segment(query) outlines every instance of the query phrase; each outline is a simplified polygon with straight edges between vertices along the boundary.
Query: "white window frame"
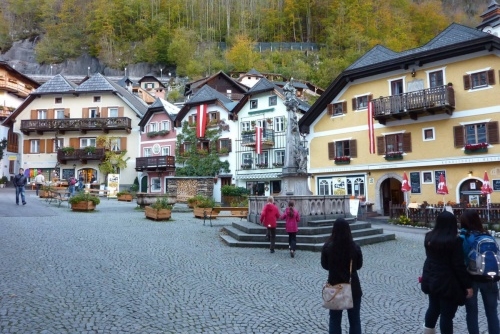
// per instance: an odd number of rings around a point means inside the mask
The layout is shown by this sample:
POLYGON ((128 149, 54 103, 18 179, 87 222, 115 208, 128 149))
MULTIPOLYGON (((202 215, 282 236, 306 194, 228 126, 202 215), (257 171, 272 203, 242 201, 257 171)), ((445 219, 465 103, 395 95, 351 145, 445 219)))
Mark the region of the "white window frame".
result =
POLYGON ((65 110, 63 109, 55 109, 54 111, 54 115, 55 119, 64 119, 65 117, 65 110), (60 117, 61 116, 63 117, 60 117))
POLYGON ((250 163, 252 166, 254 162, 253 160, 252 153, 242 153, 242 164, 245 164, 250 163), (251 162, 248 162, 249 161, 251 162))
POLYGON ((277 104, 277 95, 273 95, 269 97, 269 103, 268 101, 269 106, 276 106, 277 104))
POLYGON ((143 157, 151 157, 153 155, 152 150, 152 148, 150 147, 144 147, 143 150, 143 157))
POLYGON ((96 118, 100 117, 99 112, 97 108, 89 108, 89 118, 96 118))
POLYGON ((392 87, 392 82, 397 81, 402 81, 402 87, 403 91, 401 94, 405 93, 406 91, 406 80, 404 76, 402 77, 394 78, 387 80, 388 84, 388 91, 389 91, 391 96, 393 96, 392 87))
POLYGON ((260 154, 258 154, 257 163, 260 164, 264 163, 269 165, 269 151, 265 150, 267 151, 262 151, 262 153, 260 154))
POLYGON ((35 154, 41 153, 40 152, 40 140, 38 139, 32 139, 34 140, 30 140, 30 153, 35 154))
POLYGON ((148 132, 157 132, 158 130, 158 123, 156 122, 150 122, 148 126, 148 132))
POLYGON ((80 138, 80 148, 84 148, 90 146, 96 146, 96 138, 80 138))
POLYGON ((279 116, 281 117, 275 117, 274 120, 274 131, 277 132, 284 132, 285 130, 285 120, 284 116, 279 116))
POLYGON ((318 195, 329 195, 333 194, 332 185, 332 178, 330 177, 328 178, 318 178, 318 195))
POLYGON ((284 164, 285 160, 285 150, 276 150, 275 153, 275 163, 277 163, 284 164))
POLYGON ((170 131, 170 121, 166 120, 164 121, 162 121, 160 125, 160 130, 166 131, 170 131))
POLYGON ((434 184, 434 173, 431 171, 423 171, 421 172, 422 184, 434 184), (424 174, 430 174, 431 178, 430 181, 425 181, 424 174))
POLYGON ((101 102, 101 96, 94 96, 93 98, 93 102, 101 102))
POLYGON ((249 101, 249 109, 253 110, 254 109, 258 109, 258 99, 252 99, 250 100, 249 101))
POLYGON ((63 100, 63 98, 61 97, 55 97, 54 102, 56 104, 62 104, 63 100))
POLYGON ((161 149, 161 156, 170 156, 171 154, 170 155, 171 150, 171 146, 162 146, 161 149))
POLYGON ((56 143, 56 140, 54 140, 53 145, 53 152, 56 152, 57 148, 57 142, 59 145, 59 149, 63 148, 64 146, 64 138, 58 138, 56 143))
POLYGON ((246 122, 241 122, 241 130, 243 131, 247 131, 251 129, 251 123, 248 121, 244 121, 246 122))
POLYGON ((368 108, 368 104, 369 100, 368 99, 371 94, 372 93, 367 93, 365 94, 355 95, 354 97, 356 100, 356 111, 365 110, 369 109, 368 108), (364 106, 360 107, 358 101, 359 103, 358 99, 363 97, 366 97, 366 106, 364 106))
POLYGON ((446 67, 441 67, 443 68, 436 68, 431 70, 427 70, 425 71, 427 79, 428 84, 428 88, 434 88, 430 86, 432 85, 431 84, 430 74, 437 72, 442 72, 443 80, 443 85, 445 85, 447 81, 446 80, 446 70, 445 72, 446 67))
POLYGON ((161 192, 161 179, 158 177, 151 177, 150 186, 150 191, 156 193, 161 192))
MULTIPOLYGON (((484 72, 485 74, 486 72, 486 78, 488 75, 488 71, 491 70, 491 67, 486 67, 488 68, 485 68, 473 71, 467 71, 466 74, 470 76, 470 87, 468 91, 470 92, 472 91, 476 91, 493 88, 492 86, 488 84, 480 86, 474 87, 473 84, 472 75, 484 72)), ((488 77, 486 80, 488 81, 488 77)))
POLYGON ((422 128, 422 140, 425 141, 434 141, 435 139, 435 128, 433 127, 429 127, 425 128, 422 128), (432 131, 432 138, 426 138, 425 135, 426 131, 427 131, 430 130, 432 131))
POLYGON ((118 108, 114 107, 110 108, 108 108, 108 117, 119 117, 118 108))
POLYGON ((121 142, 120 138, 111 138, 110 141, 110 150, 113 151, 121 151, 121 147, 120 146, 121 142))

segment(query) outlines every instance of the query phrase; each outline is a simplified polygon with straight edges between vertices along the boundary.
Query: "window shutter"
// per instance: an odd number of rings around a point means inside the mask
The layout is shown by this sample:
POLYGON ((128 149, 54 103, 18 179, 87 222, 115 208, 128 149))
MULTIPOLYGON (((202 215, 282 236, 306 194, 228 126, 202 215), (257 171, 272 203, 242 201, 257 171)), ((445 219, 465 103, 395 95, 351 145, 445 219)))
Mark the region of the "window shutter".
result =
POLYGON ((347 102, 345 101, 343 102, 342 103, 342 110, 343 114, 347 114, 347 102))
POLYGON ((55 146, 54 144, 55 140, 53 139, 47 139, 46 152, 47 153, 54 153, 54 146, 55 146))
POLYGON ((121 137, 120 140, 120 150, 123 151, 127 150, 127 137, 121 137))
POLYGON ((454 146, 457 147, 463 147, 465 144, 464 131, 463 126, 455 126, 453 127, 454 137, 454 146))
POLYGON ((38 110, 31 110, 31 119, 36 119, 38 118, 37 111, 38 110))
POLYGON ((216 143, 216 152, 220 152, 221 144, 222 140, 220 139, 218 139, 216 143))
POLYGON ((335 156, 335 143, 333 142, 329 142, 328 145, 328 154, 329 160, 334 160, 335 156))
POLYGON ((183 154, 184 152, 184 144, 180 144, 179 147, 179 154, 183 154))
POLYGON ((107 107, 103 107, 102 109, 101 107, 101 117, 106 118, 108 117, 108 109, 107 107))
POLYGON ((495 75, 494 70, 489 70, 488 73, 488 84, 491 85, 495 85, 495 75))
POLYGON ((220 112, 216 112, 216 120, 219 121, 220 119, 220 112))
POLYGON ((48 109, 47 114, 47 119, 54 119, 54 109, 48 109))
POLYGON ((384 155, 385 153, 385 143, 384 136, 378 136, 377 138, 376 136, 377 146, 377 154, 380 155, 384 155))
POLYGON ((369 95, 368 96, 368 100, 367 98, 368 102, 372 100, 373 99, 373 95, 371 94, 369 95))
POLYGON ((40 139, 39 142, 40 146, 39 149, 39 153, 45 153, 46 149, 45 150, 46 146, 46 140, 44 139, 40 139))
POLYGON ((352 101, 352 109, 354 112, 357 108, 356 102, 356 98, 353 98, 352 101))
POLYGON ((70 110, 69 108, 65 108, 64 110, 64 114, 65 118, 69 118, 70 116, 70 110))
POLYGON ((193 119, 191 118, 193 118, 191 114, 189 117, 188 115, 188 123, 191 124, 193 123, 193 119))
POLYGON ((124 117, 124 107, 118 107, 118 117, 124 117))
POLYGON ((355 140, 350 140, 349 143, 350 156, 353 158, 356 158, 357 156, 357 141, 355 140))
POLYGON ((30 152, 30 140, 24 140, 23 143, 23 153, 25 154, 29 154, 30 152))
POLYGON ((333 115, 334 113, 334 105, 332 104, 328 104, 327 107, 327 114, 329 115, 333 115))
POLYGON ((403 133, 403 151, 406 152, 412 152, 411 137, 411 133, 403 133))
POLYGON ((87 108, 82 108, 82 118, 89 118, 89 109, 87 108))
POLYGON ((70 144, 69 146, 74 148, 76 149, 80 148, 79 142, 79 138, 70 138, 70 144))
POLYGON ((232 143, 231 139, 227 139, 228 143, 228 152, 232 152, 232 143))
POLYGON ((488 138, 489 144, 497 144, 500 142, 498 126, 498 122, 496 121, 492 122, 488 122, 487 126, 488 132, 488 138))
POLYGON ((470 77, 469 75, 465 75, 463 76, 464 90, 469 90, 470 88, 470 77))

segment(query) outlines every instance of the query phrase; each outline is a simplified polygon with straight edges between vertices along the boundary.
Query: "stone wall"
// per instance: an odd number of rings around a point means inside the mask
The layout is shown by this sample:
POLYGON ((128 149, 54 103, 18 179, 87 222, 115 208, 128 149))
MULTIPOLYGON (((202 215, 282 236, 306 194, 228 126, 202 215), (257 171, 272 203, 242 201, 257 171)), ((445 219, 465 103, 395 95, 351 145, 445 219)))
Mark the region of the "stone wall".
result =
POLYGON ((213 197, 214 184, 213 177, 175 177, 168 180, 166 192, 176 196, 176 201, 180 203, 187 203, 187 199, 193 197, 198 194, 210 197, 213 197))

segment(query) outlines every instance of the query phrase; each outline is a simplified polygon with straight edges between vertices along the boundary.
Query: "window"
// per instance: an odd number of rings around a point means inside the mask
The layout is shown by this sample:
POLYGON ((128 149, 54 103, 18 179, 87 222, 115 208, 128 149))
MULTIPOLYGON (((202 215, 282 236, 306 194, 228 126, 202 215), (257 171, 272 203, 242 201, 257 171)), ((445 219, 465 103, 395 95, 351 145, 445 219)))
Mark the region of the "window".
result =
POLYGON ((318 178, 318 195, 330 195, 332 194, 331 189, 332 183, 331 178, 328 179, 324 179, 318 178))
POLYGON ((464 124, 454 127, 454 146, 462 148, 466 145, 483 144, 481 143, 493 144, 497 144, 500 142, 499 137, 498 121, 481 121, 480 122, 474 123, 464 124))
POLYGON ((494 70, 483 70, 472 73, 467 74, 463 77, 464 85, 464 89, 466 90, 482 88, 486 88, 490 85, 495 85, 495 75, 494 70))
POLYGON ((108 111, 108 117, 116 117, 120 116, 118 114, 118 108, 109 108, 108 111))
POLYGON ((40 153, 40 140, 30 140, 30 153, 40 153))
POLYGON ((170 154, 170 146, 164 146, 162 147, 161 148, 161 155, 164 156, 169 156, 170 154))
POLYGON ((284 130, 284 117, 282 116, 280 117, 275 117, 274 120, 274 128, 275 132, 283 132, 284 130))
POLYGON ((339 157, 345 157, 347 156, 353 158, 357 157, 357 140, 345 139, 347 140, 336 140, 338 141, 328 143, 328 156, 329 160, 334 160, 339 157))
POLYGON ((153 123, 149 123, 149 131, 147 132, 154 132, 158 131, 158 124, 155 122, 151 122, 153 123))
POLYGON ((93 102, 101 102, 101 96, 94 96, 93 98, 93 102))
POLYGON ((261 155, 260 153, 258 156, 258 164, 262 165, 266 165, 267 166, 269 162, 269 152, 267 151, 263 151, 261 155))
POLYGON ((403 88, 403 80, 401 79, 396 79, 398 80, 394 80, 390 81, 391 94, 392 96, 397 95, 403 94, 404 93, 403 88))
POLYGON ((247 131, 251 129, 250 126, 250 122, 241 122, 241 127, 242 131, 247 131))
POLYGON ((285 150, 276 150, 275 153, 275 164, 278 165, 284 165, 285 157, 285 150))
POLYGON ((257 109, 258 107, 258 100, 256 99, 252 99, 254 100, 250 100, 250 109, 257 109))
POLYGON ((55 100, 55 104, 61 104, 62 102, 62 97, 56 97, 55 100))
POLYGON ((444 77, 443 72, 444 71, 441 70, 437 71, 429 72, 428 77, 429 75, 429 87, 432 88, 442 86, 444 85, 444 77))
POLYGON ((242 160, 243 164, 251 166, 253 164, 252 153, 243 153, 242 156, 242 160))
POLYGON ((57 150, 63 147, 64 147, 64 140, 63 138, 59 138, 56 140, 54 140, 53 147, 53 152, 57 152, 57 150))
POLYGON ((161 130, 166 131, 170 131, 170 121, 163 121, 162 120, 160 128, 161 127, 160 131, 161 130))
POLYGON ((100 116, 97 109, 95 108, 90 108, 89 111, 89 117, 92 118, 96 118, 100 117, 100 116))
POLYGON ((222 138, 218 140, 218 152, 223 153, 227 153, 231 152, 231 139, 227 138, 222 138))
POLYGON ((161 185, 160 178, 156 177, 152 177, 154 178, 151 178, 151 191, 154 192, 160 192, 161 190, 161 185))
POLYGON ((423 141, 430 141, 435 139, 434 132, 434 128, 424 128, 422 129, 423 137, 423 141))
POLYGON ((64 119, 65 117, 64 109, 56 109, 54 113, 55 118, 58 119, 64 119))
POLYGON ((368 100, 369 102, 372 98, 372 95, 362 95, 364 96, 359 96, 352 99, 352 104, 353 110, 358 110, 367 109, 368 105, 368 100))
POLYGON ((376 138, 377 142, 377 150, 379 155, 384 155, 390 153, 397 153, 395 152, 407 153, 412 151, 411 138, 411 133, 396 133, 394 134, 389 134, 382 136, 376 138))
POLYGON ((357 177, 353 178, 347 178, 346 180, 347 190, 347 194, 351 196, 364 196, 365 194, 365 181, 363 177, 357 177))
POLYGON ((327 104, 327 111, 328 115, 336 116, 337 115, 342 115, 346 113, 347 113, 347 102, 341 102, 337 103, 327 104))
POLYGON ((422 174, 422 183, 425 184, 434 184, 433 175, 432 171, 423 171, 422 174))
POLYGON ((146 89, 153 89, 154 87, 154 83, 146 83, 145 85, 146 89))
POLYGON ((151 157, 152 155, 152 149, 148 147, 149 148, 144 148, 143 151, 143 157, 151 157))
POLYGON ((208 122, 217 122, 219 118, 219 113, 217 112, 209 112, 207 116, 208 122))
POLYGON ((96 138, 81 138, 80 141, 80 147, 83 148, 87 147, 88 146, 96 146, 96 138))
POLYGON ((37 113, 37 119, 47 119, 47 110, 38 110, 37 113))
POLYGON ((485 123, 481 123, 479 124, 473 124, 467 125, 464 127, 465 131, 465 144, 469 144, 486 143, 487 141, 486 125, 485 123))
POLYGON ((276 106, 277 104, 277 97, 275 94, 274 96, 270 96, 269 99, 269 106, 276 106))
POLYGON ((120 138, 112 138, 110 141, 110 147, 111 151, 120 151, 120 138))

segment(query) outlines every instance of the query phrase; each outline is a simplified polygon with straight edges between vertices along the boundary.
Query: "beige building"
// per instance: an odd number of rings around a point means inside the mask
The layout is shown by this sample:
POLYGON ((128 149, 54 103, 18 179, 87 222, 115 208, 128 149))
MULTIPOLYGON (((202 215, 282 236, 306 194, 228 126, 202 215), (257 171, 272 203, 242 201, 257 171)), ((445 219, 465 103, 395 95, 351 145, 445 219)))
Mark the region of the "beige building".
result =
POLYGON ((17 154, 20 165, 31 179, 40 172, 45 175, 45 180, 67 179, 71 176, 78 176, 81 172, 84 177, 84 182, 99 185, 106 182, 105 177, 99 170, 99 165, 105 158, 105 149, 97 146, 97 137, 107 136, 111 142, 110 150, 119 152, 126 151, 125 159, 129 158, 126 168, 119 170, 121 186, 131 185, 136 177, 135 158, 139 155, 140 135, 138 123, 147 109, 147 105, 128 91, 99 74, 95 74, 78 85, 69 81, 61 75, 57 75, 34 91, 25 100, 4 123, 18 138, 19 146, 17 154))
POLYGON ((500 77, 500 39, 492 34, 457 24, 453 24, 424 46, 398 53, 381 46, 374 47, 337 77, 299 123, 302 133, 308 133, 307 139, 310 144, 310 157, 311 189, 315 195, 340 194, 365 197, 368 202, 374 203, 373 209, 382 214, 388 214, 390 202, 400 205, 403 201, 436 204, 440 201, 461 202, 465 205, 484 204, 489 200, 494 203, 500 203, 500 148, 498 125, 500 118, 500 77), (494 193, 488 196, 481 193, 486 170, 494 193), (449 193, 445 195, 437 193, 441 174, 445 179, 449 193), (413 189, 405 194, 400 190, 405 172, 413 189))

